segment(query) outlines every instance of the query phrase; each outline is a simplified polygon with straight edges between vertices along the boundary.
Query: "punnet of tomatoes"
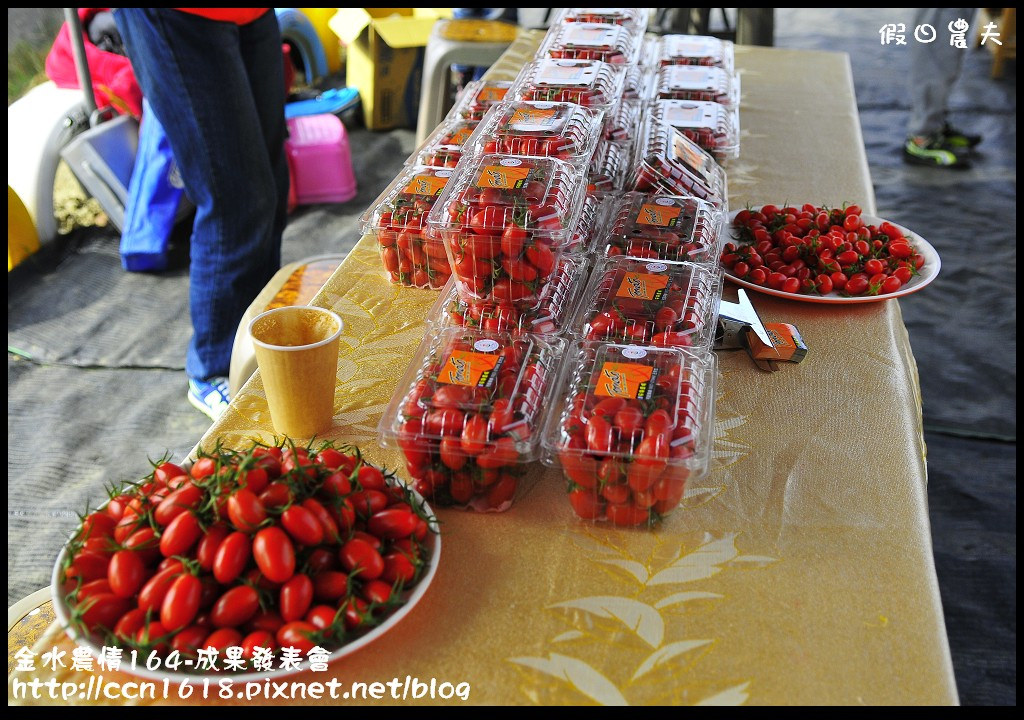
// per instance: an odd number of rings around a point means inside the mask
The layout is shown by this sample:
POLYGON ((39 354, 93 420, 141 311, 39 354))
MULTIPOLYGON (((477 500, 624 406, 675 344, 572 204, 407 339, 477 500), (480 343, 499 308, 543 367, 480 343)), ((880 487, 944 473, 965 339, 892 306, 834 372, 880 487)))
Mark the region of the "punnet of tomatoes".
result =
POLYGON ((595 60, 541 58, 525 65, 514 82, 508 96, 516 100, 576 103, 584 107, 610 112, 622 96, 625 77, 621 67, 595 60))
POLYGON ((651 526, 675 509, 683 498, 687 482, 701 478, 708 472, 713 414, 716 361, 713 353, 697 354, 687 350, 589 342, 573 344, 567 352, 566 371, 544 437, 545 463, 560 466, 567 481, 568 500, 578 517, 589 520, 607 520, 619 526, 651 526))
POLYGON ((734 66, 734 47, 732 42, 708 36, 701 36, 674 34, 661 36, 656 42, 651 54, 652 62, 657 65, 688 65, 720 67, 731 72, 734 66))
POLYGON ((597 237, 596 251, 608 257, 623 256, 652 260, 673 261, 686 261, 713 267, 717 264, 722 240, 723 215, 710 204, 694 197, 676 196, 652 196, 634 192, 615 195, 608 203, 604 232, 597 237))
POLYGON ((539 457, 542 424, 565 344, 561 339, 459 328, 428 333, 380 422, 379 436, 383 446, 402 448, 414 489, 441 506, 456 506, 479 511, 507 511, 521 487, 525 465, 539 457))
POLYGON ((721 273, 720 269, 687 263, 654 261, 621 257, 598 260, 578 306, 578 312, 571 325, 571 333, 579 339, 667 347, 683 347, 708 352, 714 340, 721 293, 721 273))
POLYGON ((806 203, 802 207, 766 205, 758 209, 745 209, 736 214, 733 224, 738 241, 725 243, 720 263, 732 276, 772 289, 793 294, 822 295, 834 294, 846 297, 885 295, 896 292, 918 274, 925 263, 924 257, 898 227, 884 221, 877 225, 864 223, 860 206, 854 205, 832 208, 806 203))
POLYGON ((428 322, 436 329, 441 330, 452 326, 474 328, 492 332, 506 332, 514 334, 533 334, 547 336, 558 336, 564 333, 575 309, 576 303, 584 287, 588 268, 588 258, 582 255, 565 255, 560 262, 555 281, 550 284, 535 307, 520 307, 511 303, 467 304, 459 298, 454 282, 449 282, 428 317, 428 322))
POLYGON ((553 23, 587 23, 608 24, 624 26, 633 32, 641 34, 647 30, 648 18, 646 11, 634 8, 564 8, 553 23))
POLYGON ((456 100, 455 104, 449 112, 447 119, 459 119, 477 121, 482 120, 490 106, 503 100, 513 84, 507 81, 491 81, 477 80, 467 84, 456 100))
POLYGON ((505 101, 492 105, 467 143, 465 152, 475 157, 498 154, 531 157, 550 157, 572 163, 578 168, 585 168, 591 157, 602 132, 603 110, 595 111, 574 103, 523 101, 505 101))
POLYGON ((443 238, 460 296, 466 302, 535 304, 553 278, 561 256, 573 239, 582 208, 585 185, 580 173, 570 164, 556 159, 487 155, 478 158, 465 157, 456 170, 456 176, 430 214, 429 223, 443 238))
POLYGON ((643 125, 632 170, 626 184, 628 189, 656 195, 688 195, 707 201, 723 212, 727 212, 727 187, 725 173, 712 156, 683 133, 648 115, 643 125))
POLYGON ((601 23, 591 23, 571 22, 552 25, 537 52, 537 58, 597 60, 612 64, 634 64, 638 62, 643 44, 643 33, 632 32, 624 26, 601 23))
POLYGON ((146 478, 115 488, 105 506, 88 513, 63 551, 55 575, 72 632, 98 646, 114 646, 163 657, 161 669, 190 673, 199 649, 239 647, 247 670, 254 655, 294 646, 304 654, 317 645, 332 652, 382 623, 399 608, 422 578, 430 562, 436 525, 422 501, 390 474, 364 461, 357 448, 326 444, 316 447, 254 445, 244 452, 219 447, 200 454, 191 467, 161 460, 146 478))
POLYGON ((406 166, 361 217, 363 233, 375 238, 380 249, 382 264, 391 282, 408 287, 440 289, 446 284, 451 274, 447 252, 440 237, 427 221, 429 213, 454 174, 454 170, 420 165, 406 166))
POLYGON ((662 100, 671 99, 714 102, 730 107, 737 106, 739 102, 739 81, 737 76, 720 67, 677 65, 666 65, 659 68, 654 77, 651 95, 653 100, 662 100))
POLYGON ((738 108, 730 108, 715 102, 670 99, 652 101, 649 113, 652 121, 671 126, 686 136, 718 160, 738 156, 740 146, 738 119, 738 108))
POLYGON ((410 165, 415 164, 446 168, 454 168, 462 157, 465 144, 480 121, 456 119, 443 121, 423 142, 410 156, 405 164, 410 165))

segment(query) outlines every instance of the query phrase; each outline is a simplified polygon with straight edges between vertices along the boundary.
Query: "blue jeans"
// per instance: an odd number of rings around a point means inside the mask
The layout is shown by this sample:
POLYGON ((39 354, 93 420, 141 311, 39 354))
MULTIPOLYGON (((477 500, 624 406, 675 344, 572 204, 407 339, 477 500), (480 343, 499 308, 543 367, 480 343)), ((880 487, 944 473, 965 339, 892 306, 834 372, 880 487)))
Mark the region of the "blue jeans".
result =
POLYGON ((228 374, 234 335, 246 308, 280 267, 282 233, 286 221, 289 178, 283 143, 286 137, 284 71, 279 25, 272 10, 246 26, 214 21, 171 9, 149 8, 119 8, 113 13, 141 89, 163 126, 182 175, 186 193, 197 209, 190 245, 190 309, 193 331, 186 358, 186 375, 203 380, 228 374))

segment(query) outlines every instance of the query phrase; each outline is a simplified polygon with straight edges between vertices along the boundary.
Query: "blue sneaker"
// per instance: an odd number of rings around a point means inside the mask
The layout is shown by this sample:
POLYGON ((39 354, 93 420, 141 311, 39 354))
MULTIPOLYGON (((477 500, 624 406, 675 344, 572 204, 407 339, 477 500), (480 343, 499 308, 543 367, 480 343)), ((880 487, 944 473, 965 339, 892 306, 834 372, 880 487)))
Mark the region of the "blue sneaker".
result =
POLYGON ((229 380, 224 377, 216 377, 206 381, 189 379, 187 396, 190 403, 215 421, 222 415, 229 405, 229 380))

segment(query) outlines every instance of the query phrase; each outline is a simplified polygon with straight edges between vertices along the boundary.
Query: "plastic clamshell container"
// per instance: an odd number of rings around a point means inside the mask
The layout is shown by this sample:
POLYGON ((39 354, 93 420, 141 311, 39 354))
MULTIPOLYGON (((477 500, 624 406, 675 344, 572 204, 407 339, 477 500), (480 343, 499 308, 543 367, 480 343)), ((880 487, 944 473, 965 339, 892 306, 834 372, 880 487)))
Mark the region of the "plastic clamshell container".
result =
POLYGON ((430 214, 429 224, 441 234, 453 270, 460 298, 467 302, 509 302, 534 305, 553 278, 561 256, 573 242, 583 203, 585 184, 581 173, 569 163, 552 158, 532 158, 503 155, 485 155, 478 158, 464 157, 455 171, 456 176, 430 214))
POLYGON ((557 102, 572 102, 586 107, 610 111, 619 100, 622 93, 625 76, 621 67, 595 60, 543 58, 529 63, 523 67, 509 91, 509 97, 519 100, 557 102))
POLYGON ((588 176, 588 192, 609 192, 622 190, 629 167, 631 149, 628 143, 608 140, 602 140, 598 145, 590 165, 588 176))
POLYGON ((605 116, 604 129, 604 135, 606 139, 623 142, 627 141, 634 137, 640 124, 643 111, 643 106, 640 101, 632 100, 622 100, 605 116))
POLYGON ((494 332, 506 332, 517 335, 524 334, 533 334, 545 336, 559 336, 563 334, 575 310, 575 304, 585 286, 588 260, 585 256, 567 255, 562 258, 554 280, 534 308, 521 308, 509 303, 467 304, 460 299, 453 280, 446 286, 428 316, 428 324, 439 330, 451 327, 468 327, 494 332))
POLYGON ((713 37, 675 34, 665 35, 656 40, 651 52, 651 63, 658 65, 691 65, 720 67, 730 72, 734 69, 734 47, 732 42, 713 37))
POLYGON ((440 167, 454 168, 462 157, 465 145, 480 121, 457 119, 449 119, 440 124, 407 159, 406 165, 416 164, 440 167))
POLYGON ((634 33, 622 26, 599 23, 582 23, 575 22, 552 25, 537 52, 537 58, 597 60, 613 64, 622 65, 634 64, 638 62, 643 44, 643 34, 634 33))
POLYGON ((740 142, 739 138, 738 113, 735 108, 728 108, 716 102, 671 99, 654 101, 650 107, 650 120, 671 126, 684 134, 717 159, 738 157, 740 142))
POLYGON ((578 310, 569 331, 577 339, 672 347, 691 348, 698 351, 709 352, 714 340, 721 296, 722 275, 720 269, 686 263, 653 261, 630 258, 605 258, 597 262, 578 306, 578 310))
POLYGON ((635 33, 644 34, 648 26, 648 13, 645 9, 633 8, 563 8, 556 16, 551 25, 563 23, 578 23, 607 24, 623 26, 635 33))
POLYGON ((688 195, 710 202, 720 211, 727 212, 727 187, 725 173, 712 156, 681 132, 652 118, 648 117, 643 126, 632 170, 626 184, 628 189, 659 195, 688 195))
POLYGON ((414 165, 405 167, 361 217, 362 232, 375 238, 381 253, 382 262, 391 282, 408 287, 440 289, 445 286, 451 275, 450 263, 442 240, 429 225, 427 216, 456 172, 452 169, 414 165))
POLYGON ((651 100, 665 100, 669 99, 713 102, 732 107, 737 106, 739 102, 739 76, 720 67, 708 66, 669 65, 658 68, 651 85, 651 100))
POLYGON ((492 105, 466 145, 465 152, 474 157, 490 154, 502 154, 531 157, 553 157, 573 164, 580 168, 586 167, 603 132, 603 110, 595 111, 574 103, 558 102, 505 101, 492 105))
POLYGON ((580 216, 573 234, 565 249, 566 254, 580 255, 590 253, 602 230, 605 211, 605 205, 608 201, 609 194, 601 191, 591 191, 588 186, 587 194, 583 198, 580 216))
POLYGON ((453 107, 449 112, 448 119, 481 120, 491 105, 504 100, 513 83, 506 81, 490 81, 478 80, 468 83, 458 97, 453 107))
POLYGON ((616 195, 608 201, 603 232, 598 236, 595 249, 598 254, 610 257, 623 256, 647 260, 678 262, 685 261, 712 267, 717 267, 723 238, 724 216, 710 204, 697 198, 676 196, 654 196, 633 192, 616 195))
POLYGON ((652 75, 651 69, 641 63, 625 66, 622 71, 624 77, 621 97, 625 100, 643 100, 647 99, 649 93, 648 89, 651 81, 652 75))
POLYGON ((676 348, 658 348, 609 343, 575 342, 568 349, 556 399, 544 432, 544 464, 560 466, 568 482, 569 502, 579 518, 628 526, 651 526, 678 507, 684 496, 687 482, 702 479, 708 472, 713 438, 714 408, 717 361, 713 352, 703 355, 676 348))
POLYGON ((467 328, 451 328, 426 335, 380 422, 379 435, 382 446, 402 448, 413 488, 439 505, 454 505, 480 511, 505 511, 512 505, 521 487, 526 464, 537 459, 541 451, 540 440, 564 348, 563 339, 489 332, 467 328))

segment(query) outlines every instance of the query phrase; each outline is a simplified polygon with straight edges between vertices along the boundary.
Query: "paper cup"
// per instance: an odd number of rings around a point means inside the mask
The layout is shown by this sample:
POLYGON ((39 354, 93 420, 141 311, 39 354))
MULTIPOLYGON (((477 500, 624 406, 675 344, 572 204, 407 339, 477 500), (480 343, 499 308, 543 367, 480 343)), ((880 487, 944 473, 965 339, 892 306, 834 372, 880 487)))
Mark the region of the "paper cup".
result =
POLYGON ((274 309, 263 313, 250 322, 249 328, 275 431, 291 438, 308 439, 329 429, 332 423, 337 371, 339 340, 342 329, 342 320, 336 313, 318 307, 294 306, 274 309))

